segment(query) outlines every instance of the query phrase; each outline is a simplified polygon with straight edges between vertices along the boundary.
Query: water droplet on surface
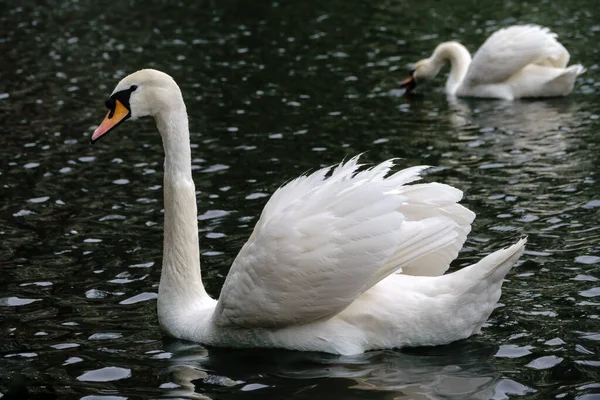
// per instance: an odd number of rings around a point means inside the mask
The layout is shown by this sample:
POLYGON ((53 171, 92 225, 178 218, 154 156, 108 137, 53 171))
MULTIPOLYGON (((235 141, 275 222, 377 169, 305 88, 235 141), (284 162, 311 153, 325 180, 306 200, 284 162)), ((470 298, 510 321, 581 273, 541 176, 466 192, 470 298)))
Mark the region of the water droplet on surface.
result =
POLYGON ((62 364, 65 365, 66 365, 78 363, 83 361, 83 359, 79 357, 70 357, 62 364))
POLYGON ((7 307, 21 306, 30 304, 37 301, 41 301, 41 299, 22 298, 18 297, 9 297, 5 298, 0 298, 0 307, 4 306, 7 307))
POLYGON ((600 257, 596 256, 590 256, 587 255, 583 256, 579 256, 575 258, 575 262, 577 263, 586 264, 595 264, 599 262, 600 262, 600 257))
POLYGON ((229 166, 221 164, 216 164, 211 166, 210 166, 202 171, 204 173, 210 173, 224 170, 229 169, 229 166))
POLYGON ((532 346, 523 346, 523 347, 516 345, 502 345, 499 349, 495 355, 496 357, 509 358, 517 358, 525 356, 531 354, 532 346))
POLYGON ((126 379, 132 376, 130 369, 117 367, 106 367, 100 369, 88 371, 76 378, 80 381, 97 382, 107 382, 119 380, 126 379))
POLYGON ((105 216, 100 218, 99 220, 100 222, 112 220, 122 220, 126 219, 126 217, 122 215, 107 215, 105 216))
POLYGON ((21 217, 33 214, 35 214, 34 212, 29 210, 24 210, 25 209, 18 211, 19 212, 13 214, 14 217, 21 217))
POLYGON ((535 392, 535 390, 522 384, 517 382, 510 379, 503 379, 498 382, 495 388, 494 392, 495 392, 493 399, 496 400, 505 399, 509 399, 509 395, 514 395, 521 396, 525 395, 529 393, 535 392))
POLYGON ((33 285, 37 286, 44 287, 52 286, 54 284, 51 282, 44 281, 42 282, 36 282, 24 283, 19 286, 29 286, 33 285))
POLYGON ((579 274, 573 278, 571 278, 572 280, 581 281, 598 281, 599 279, 593 276, 583 274, 579 274))
POLYGON ((540 357, 532 361, 526 365, 531 368, 539 370, 548 369, 553 367, 557 365, 563 361, 562 357, 552 355, 550 356, 546 356, 540 357))
POLYGON ((582 291, 579 293, 581 296, 588 297, 595 297, 600 296, 600 287, 597 287, 582 291))
POLYGON ((123 334, 112 332, 108 332, 104 333, 95 333, 88 337, 89 340, 105 340, 121 338, 123 334))
POLYGON ((151 357, 153 359, 171 359, 173 354, 169 352, 162 352, 157 354, 156 354, 151 357))
POLYGON ((269 195, 265 193, 253 193, 251 194, 246 196, 245 199, 250 200, 258 199, 259 198, 266 197, 269 195))
POLYGON ((223 217, 229 215, 229 212, 224 210, 209 210, 204 213, 200 215, 197 217, 199 221, 207 220, 217 218, 223 217))
POLYGON ((34 203, 41 203, 46 202, 49 198, 49 196, 43 196, 45 197, 32 198, 28 200, 27 201, 27 202, 34 203))
POLYGON ((201 254, 204 256, 218 256, 223 254, 223 252, 217 251, 207 251, 201 254))
POLYGON ((151 261, 151 262, 137 264, 129 265, 129 268, 149 268, 153 266, 154 264, 155 263, 151 261))
POLYGON ((28 358, 33 358, 38 356, 37 353, 19 353, 17 354, 11 354, 5 355, 5 358, 17 357, 28 358))
POLYGON ((50 346, 55 349, 60 350, 72 348, 79 347, 80 345, 76 343, 63 343, 50 346))
POLYGON ((168 382, 160 385, 159 388, 164 389, 173 389, 182 387, 178 384, 173 382, 168 382))
POLYGON ((222 233, 211 232, 206 235, 206 238, 209 238, 214 239, 226 237, 226 235, 222 233))
POLYGON ((584 205, 583 204, 583 208, 595 208, 600 207, 600 200, 592 200, 590 201, 584 205))
POLYGON ((157 294, 152 292, 145 292, 134 296, 121 301, 119 304, 126 305, 133 304, 141 302, 153 300, 157 298, 157 294))
POLYGON ((550 346, 553 346, 562 345, 566 343, 561 339, 559 338, 554 338, 547 341, 543 343, 550 346))
POLYGON ((239 390, 244 391, 252 391, 262 389, 270 386, 262 384, 256 383, 251 383, 253 384, 248 384, 244 386, 239 390))

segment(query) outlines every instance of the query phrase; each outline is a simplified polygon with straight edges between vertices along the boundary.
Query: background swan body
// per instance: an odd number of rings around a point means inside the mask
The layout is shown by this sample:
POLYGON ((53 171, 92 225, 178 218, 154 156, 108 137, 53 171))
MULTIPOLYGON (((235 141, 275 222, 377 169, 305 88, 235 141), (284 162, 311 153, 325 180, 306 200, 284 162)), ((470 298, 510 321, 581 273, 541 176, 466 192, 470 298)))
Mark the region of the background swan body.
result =
POLYGON ((580 63, 567 67, 570 57, 569 53, 556 39, 557 35, 547 28, 535 25, 516 25, 498 30, 487 39, 471 59, 469 51, 459 42, 444 42, 437 46, 431 57, 417 61, 410 77, 401 84, 410 92, 418 82, 434 78, 446 63, 451 63, 451 69, 445 88, 447 94, 453 96, 492 98, 511 100, 516 98, 566 96, 572 92, 576 78, 586 71, 580 63))
POLYGON ((108 115, 92 136, 93 143, 123 121, 147 115, 154 117, 161 135, 165 152, 164 193, 164 253, 158 297, 158 320, 164 332, 173 337, 222 347, 272 347, 353 355, 372 349, 443 344, 466 338, 479 331, 500 297, 503 278, 523 252, 526 240, 490 254, 477 263, 450 274, 444 274, 464 243, 475 214, 459 204, 463 192, 453 187, 438 183, 409 184, 419 179, 424 166, 413 167, 390 174, 391 160, 361 171, 356 157, 331 169, 325 168, 298 178, 279 188, 267 203, 253 232, 233 263, 217 302, 208 296, 201 281, 195 189, 192 177, 190 144, 186 108, 179 88, 170 76, 155 70, 142 70, 123 78, 107 102, 108 115))

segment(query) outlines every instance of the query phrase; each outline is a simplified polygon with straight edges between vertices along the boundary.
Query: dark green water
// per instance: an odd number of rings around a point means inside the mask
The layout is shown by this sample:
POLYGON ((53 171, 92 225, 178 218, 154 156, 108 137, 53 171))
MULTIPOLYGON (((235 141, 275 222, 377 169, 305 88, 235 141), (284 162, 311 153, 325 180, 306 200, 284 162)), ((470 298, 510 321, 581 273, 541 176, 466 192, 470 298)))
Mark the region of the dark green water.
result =
POLYGON ((571 399, 600 399, 600 197, 599 180, 600 122, 599 21, 595 1, 512 2, 362 1, 245 2, 231 1, 165 2, 68 0, 61 2, 4 2, 0 16, 0 122, 0 394, 26 385, 32 398, 138 399, 171 397, 226 399, 571 399), (92 131, 105 115, 104 100, 121 77, 144 66, 168 71, 181 85, 190 115, 201 234, 203 271, 209 293, 217 296, 233 258, 248 236, 269 194, 284 182, 312 168, 334 163, 363 151, 370 163, 400 156, 399 166, 427 163, 438 167, 426 178, 452 184, 465 191, 464 203, 479 215, 456 267, 464 265, 527 234, 530 242, 522 264, 509 274, 500 303, 480 337, 436 348, 373 352, 354 357, 275 351, 221 351, 161 338, 155 310, 162 251, 162 147, 153 122, 128 123, 92 148, 88 142, 92 131), (519 22, 532 22, 553 27, 575 61, 589 68, 569 98, 508 103, 478 100, 448 101, 442 92, 443 76, 412 98, 401 97, 397 87, 411 63, 427 55, 441 40, 458 39, 473 51, 495 28, 519 22))

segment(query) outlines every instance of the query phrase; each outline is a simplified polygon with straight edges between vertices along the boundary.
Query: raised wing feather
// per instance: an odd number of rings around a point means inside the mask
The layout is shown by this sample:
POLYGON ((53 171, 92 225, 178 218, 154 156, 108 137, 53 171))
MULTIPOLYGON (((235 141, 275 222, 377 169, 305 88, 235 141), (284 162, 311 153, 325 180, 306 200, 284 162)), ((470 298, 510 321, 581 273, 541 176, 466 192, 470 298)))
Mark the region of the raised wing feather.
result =
POLYGON ((556 39, 557 35, 547 28, 534 25, 517 25, 501 29, 492 34, 477 51, 473 58, 464 81, 469 85, 490 84, 504 82, 529 64, 534 64, 559 68, 566 68, 570 57, 568 52, 556 39))
POLYGON ((446 245, 403 266, 399 272, 410 275, 427 276, 439 276, 446 272, 450 264, 458 255, 471 229, 471 225, 475 217, 473 212, 458 203, 462 198, 462 192, 456 188, 441 184, 431 183, 412 185, 403 187, 402 193, 410 200, 398 209, 409 221, 417 221, 425 218, 438 217, 451 218, 455 224, 454 228, 455 240, 450 242, 446 245))
POLYGON ((306 323, 337 314, 351 303, 362 293, 390 274, 405 266, 413 272, 418 272, 420 259, 442 252, 437 261, 441 263, 436 272, 443 272, 450 260, 445 260, 459 241, 462 247, 464 227, 456 222, 461 219, 450 215, 455 205, 466 215, 463 207, 456 204, 462 194, 459 190, 440 184, 404 185, 420 178, 418 173, 427 167, 412 167, 386 177, 393 162, 388 161, 358 173, 358 156, 334 169, 328 178, 329 168, 298 178, 276 191, 266 206, 251 236, 234 261, 221 293, 215 314, 215 323, 226 326, 278 328, 306 323))

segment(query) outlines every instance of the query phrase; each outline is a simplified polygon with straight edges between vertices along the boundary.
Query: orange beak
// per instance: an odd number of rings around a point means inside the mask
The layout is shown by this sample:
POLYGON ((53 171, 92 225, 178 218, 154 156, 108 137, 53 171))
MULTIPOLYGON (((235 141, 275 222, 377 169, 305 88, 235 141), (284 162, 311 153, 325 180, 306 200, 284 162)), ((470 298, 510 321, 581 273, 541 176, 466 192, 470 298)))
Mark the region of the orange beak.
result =
POLYGON ((98 139, 106 134, 111 130, 126 120, 130 116, 130 112, 119 100, 115 100, 115 104, 114 108, 109 111, 104 119, 98 128, 94 132, 91 138, 91 143, 94 144, 98 139))
POLYGON ((410 76, 405 79, 401 82, 400 87, 404 88, 406 89, 406 93, 411 93, 416 87, 416 82, 412 74, 410 76))

